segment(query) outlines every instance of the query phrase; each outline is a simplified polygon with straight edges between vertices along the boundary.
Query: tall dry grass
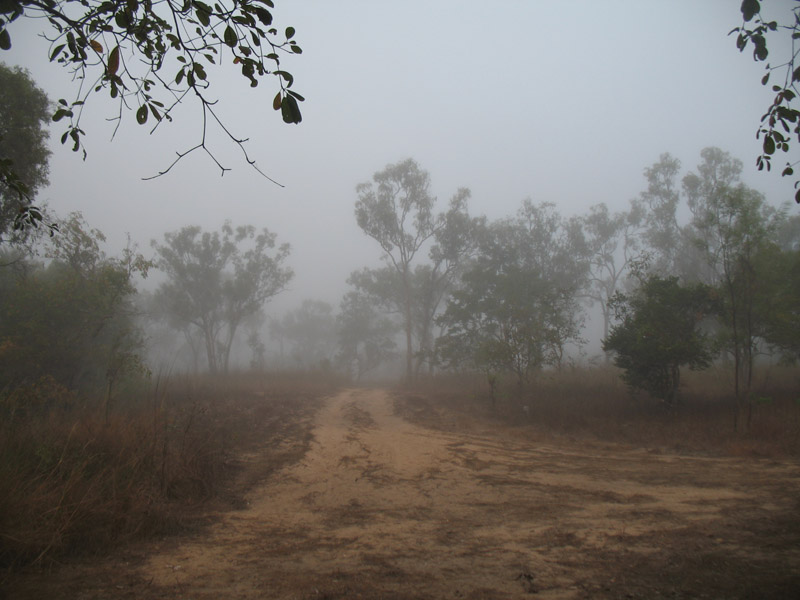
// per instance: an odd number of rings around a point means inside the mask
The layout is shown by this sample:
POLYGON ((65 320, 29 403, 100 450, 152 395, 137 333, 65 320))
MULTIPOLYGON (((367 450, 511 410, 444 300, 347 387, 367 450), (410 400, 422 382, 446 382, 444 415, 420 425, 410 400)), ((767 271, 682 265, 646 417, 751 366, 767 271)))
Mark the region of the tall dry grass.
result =
POLYGON ((275 419, 287 414, 284 404, 316 398, 336 388, 336 380, 286 374, 237 374, 225 377, 156 376, 148 386, 134 387, 127 397, 116 400, 110 418, 105 420, 102 402, 80 398, 47 378, 0 394, 0 567, 7 569, 44 562, 70 554, 98 552, 126 539, 181 530, 192 523, 191 508, 215 496, 230 470, 226 467, 237 452, 267 435, 260 425, 282 405, 285 409, 275 419))
POLYGON ((443 375, 421 383, 418 389, 449 409, 529 429, 543 435, 563 436, 627 444, 656 451, 773 457, 800 456, 800 369, 792 366, 760 366, 750 395, 737 419, 737 406, 731 384, 732 374, 722 365, 703 372, 686 372, 682 383, 680 405, 673 409, 643 393, 631 392, 619 378, 619 373, 614 367, 568 368, 558 372, 544 371, 522 389, 510 377, 499 381, 493 404, 486 376, 443 375))

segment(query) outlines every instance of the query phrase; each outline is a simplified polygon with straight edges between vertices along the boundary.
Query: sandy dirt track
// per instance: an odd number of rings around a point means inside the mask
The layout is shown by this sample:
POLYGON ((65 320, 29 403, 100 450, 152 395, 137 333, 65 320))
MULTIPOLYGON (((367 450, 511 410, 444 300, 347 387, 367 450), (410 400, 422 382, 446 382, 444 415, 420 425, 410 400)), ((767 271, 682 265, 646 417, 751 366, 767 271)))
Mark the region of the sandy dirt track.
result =
POLYGON ((247 508, 224 514, 216 523, 193 536, 151 550, 130 565, 116 565, 117 586, 87 589, 80 598, 106 598, 115 587, 119 597, 207 599, 484 598, 800 598, 800 470, 796 464, 737 459, 669 456, 608 446, 542 445, 506 427, 452 431, 423 426, 421 414, 435 409, 394 399, 384 390, 349 390, 327 400, 315 417, 314 440, 303 460, 276 473, 250 493, 247 508))

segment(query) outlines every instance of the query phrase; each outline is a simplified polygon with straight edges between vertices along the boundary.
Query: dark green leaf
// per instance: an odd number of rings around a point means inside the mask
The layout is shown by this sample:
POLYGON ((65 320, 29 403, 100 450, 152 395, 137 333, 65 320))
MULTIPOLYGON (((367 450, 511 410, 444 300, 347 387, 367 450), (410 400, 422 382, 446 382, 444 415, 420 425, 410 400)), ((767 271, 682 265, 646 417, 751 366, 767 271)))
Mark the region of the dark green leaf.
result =
POLYGON ((287 95, 282 98, 281 106, 282 116, 285 123, 292 123, 299 124, 302 120, 302 118, 297 101, 292 95, 287 95))
POLYGON ((235 31, 230 25, 226 27, 224 34, 224 41, 228 46, 232 48, 236 46, 238 42, 238 37, 235 31))
POLYGON ((200 63, 194 63, 193 68, 194 72, 199 79, 205 81, 206 79, 206 74, 204 69, 200 63))
POLYGON ((112 76, 116 74, 118 70, 119 66, 119 46, 115 46, 109 55, 107 67, 107 75, 112 76))
POLYGON ((737 36, 737 48, 741 51, 746 47, 747 41, 746 37, 743 34, 739 34, 739 36, 737 36))
POLYGON ((291 49, 294 53, 298 54, 302 54, 302 48, 299 46, 295 44, 293 44, 292 46, 291 44, 291 49))
POLYGON ((766 42, 765 38, 761 35, 752 35, 751 39, 754 45, 754 59, 758 61, 765 61, 768 55, 768 51, 766 46, 766 42))
POLYGON ((77 129, 72 129, 69 134, 73 141, 73 146, 72 151, 77 152, 80 148, 80 144, 79 133, 77 129))
POLYGON ((794 172, 792 167, 791 166, 787 166, 782 173, 782 176, 789 176, 793 175, 794 172))
POLYGON ((264 25, 268 27, 272 24, 272 17, 271 13, 267 10, 261 7, 256 7, 255 10, 257 16, 260 22, 264 25))
POLYGON ((758 0, 743 0, 741 7, 741 11, 743 18, 745 22, 749 22, 756 14, 760 12, 760 4, 758 0))
POLYGON ((142 105, 137 111, 136 116, 137 122, 141 125, 146 123, 148 116, 148 112, 147 105, 142 105))
POLYGON ((62 44, 53 49, 55 50, 51 53, 50 60, 51 61, 55 60, 61 53, 65 46, 65 44, 62 44))
POLYGON ((73 114, 72 111, 65 109, 58 109, 54 114, 52 118, 53 121, 56 122, 60 121, 63 118, 68 116, 72 118, 73 114))
POLYGON ((208 27, 210 23, 210 12, 206 12, 206 11, 198 8, 196 12, 197 18, 200 23, 206 27, 208 27))
POLYGON ((274 74, 281 76, 286 82, 287 83, 287 87, 291 87, 291 86, 293 82, 293 76, 289 73, 285 71, 279 70, 275 71, 274 70, 274 74))
POLYGON ((282 93, 278 92, 275 97, 273 101, 273 107, 276 111, 281 109, 281 94, 282 93))
POLYGON ((763 146, 763 150, 765 154, 770 155, 774 154, 775 150, 775 141, 771 135, 767 135, 764 139, 763 146))
POLYGON ((287 27, 285 31, 285 35, 287 40, 292 38, 295 34, 295 29, 292 27, 287 27))

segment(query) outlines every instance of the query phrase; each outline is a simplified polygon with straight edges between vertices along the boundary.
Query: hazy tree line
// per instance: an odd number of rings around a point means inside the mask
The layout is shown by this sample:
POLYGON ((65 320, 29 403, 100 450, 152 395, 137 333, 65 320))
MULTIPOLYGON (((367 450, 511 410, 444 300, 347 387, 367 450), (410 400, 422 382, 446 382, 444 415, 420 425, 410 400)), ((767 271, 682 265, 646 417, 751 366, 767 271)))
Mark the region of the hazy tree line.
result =
MULTIPOLYGON (((677 403, 681 367, 701 369, 718 360, 731 365, 731 385, 740 404, 748 400, 758 355, 795 359, 800 351, 800 217, 766 202, 764 196, 740 182, 742 164, 721 149, 706 148, 696 168, 682 176, 680 161, 666 153, 644 171, 645 189, 619 213, 597 203, 584 215, 564 217, 554 204, 523 200, 516 214, 494 221, 469 214, 470 190, 458 189, 442 204, 431 193, 430 175, 412 159, 389 165, 355 189, 354 219, 373 241, 382 266, 354 270, 338 308, 313 299, 266 324, 265 305, 286 287, 294 273, 285 265, 291 249, 266 228, 225 223, 215 232, 188 225, 153 242, 149 258, 131 242, 121 256, 107 256, 101 248, 104 237, 75 213, 60 221, 59 232, 17 222, 25 206, 8 186, 3 188, 0 216, 0 357, 3 389, 8 390, 46 378, 71 389, 103 389, 107 411, 124 376, 147 371, 146 349, 168 330, 180 335, 192 369, 226 373, 232 366, 232 350, 246 339, 252 368, 284 367, 337 370, 356 380, 401 356, 406 382, 440 371, 484 372, 493 388, 498 378, 508 375, 522 388, 546 368, 560 369, 586 341, 582 337, 588 309, 594 305, 602 317, 605 358, 622 368, 626 382, 670 403, 677 403), (154 291, 137 293, 136 280, 157 269, 162 276, 154 291), (280 361, 266 350, 278 346, 280 361)), ((46 121, 47 99, 24 72, 2 68, 3 78, 26 93, 4 98, 2 122, 24 131, 22 147, 12 146, 16 157, 26 157, 25 186, 33 191, 47 183, 46 121)), ((12 128, 1 136, 18 140, 12 128)))
POLYGON ((545 367, 562 368, 569 349, 580 346, 587 307, 596 304, 602 316, 606 357, 622 368, 625 381, 671 404, 677 402, 681 367, 701 369, 718 360, 731 366, 731 384, 738 403, 748 403, 758 356, 795 360, 800 352, 798 301, 800 297, 800 217, 768 204, 762 194, 740 182, 742 162, 717 148, 705 148, 695 169, 682 176, 680 161, 666 153, 644 172, 646 187, 623 211, 612 213, 604 203, 592 206, 586 215, 564 218, 552 204, 523 201, 515 216, 492 222, 468 215, 468 190, 458 190, 443 213, 436 213, 427 173, 411 160, 391 165, 357 188, 356 219, 366 234, 375 240, 383 254, 384 267, 355 271, 348 281, 353 289, 348 301, 358 298, 394 318, 405 340, 405 377, 410 383, 425 369, 484 371, 492 385, 500 374, 512 374, 521 387, 545 367))

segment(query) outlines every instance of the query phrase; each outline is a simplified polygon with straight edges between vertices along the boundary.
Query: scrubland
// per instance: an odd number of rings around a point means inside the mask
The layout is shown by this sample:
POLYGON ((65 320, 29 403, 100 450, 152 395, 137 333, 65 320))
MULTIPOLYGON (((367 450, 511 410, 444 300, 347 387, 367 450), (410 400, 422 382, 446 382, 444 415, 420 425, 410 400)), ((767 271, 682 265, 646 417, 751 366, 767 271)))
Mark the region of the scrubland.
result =
POLYGON ((335 377, 316 374, 236 373, 225 377, 161 376, 120 396, 105 421, 102 402, 90 403, 44 381, 4 397, 0 452, 0 495, 2 587, 15 597, 103 597, 112 592, 119 598, 205 597, 266 598, 434 598, 449 595, 500 599, 537 591, 554 598, 681 597, 785 597, 800 585, 794 573, 800 529, 796 518, 800 432, 798 370, 782 367, 762 368, 750 402, 736 411, 723 368, 685 376, 678 408, 629 392, 612 368, 596 367, 543 372, 522 389, 512 380, 500 380, 493 396, 484 377, 439 375, 408 386, 354 389, 335 377))

